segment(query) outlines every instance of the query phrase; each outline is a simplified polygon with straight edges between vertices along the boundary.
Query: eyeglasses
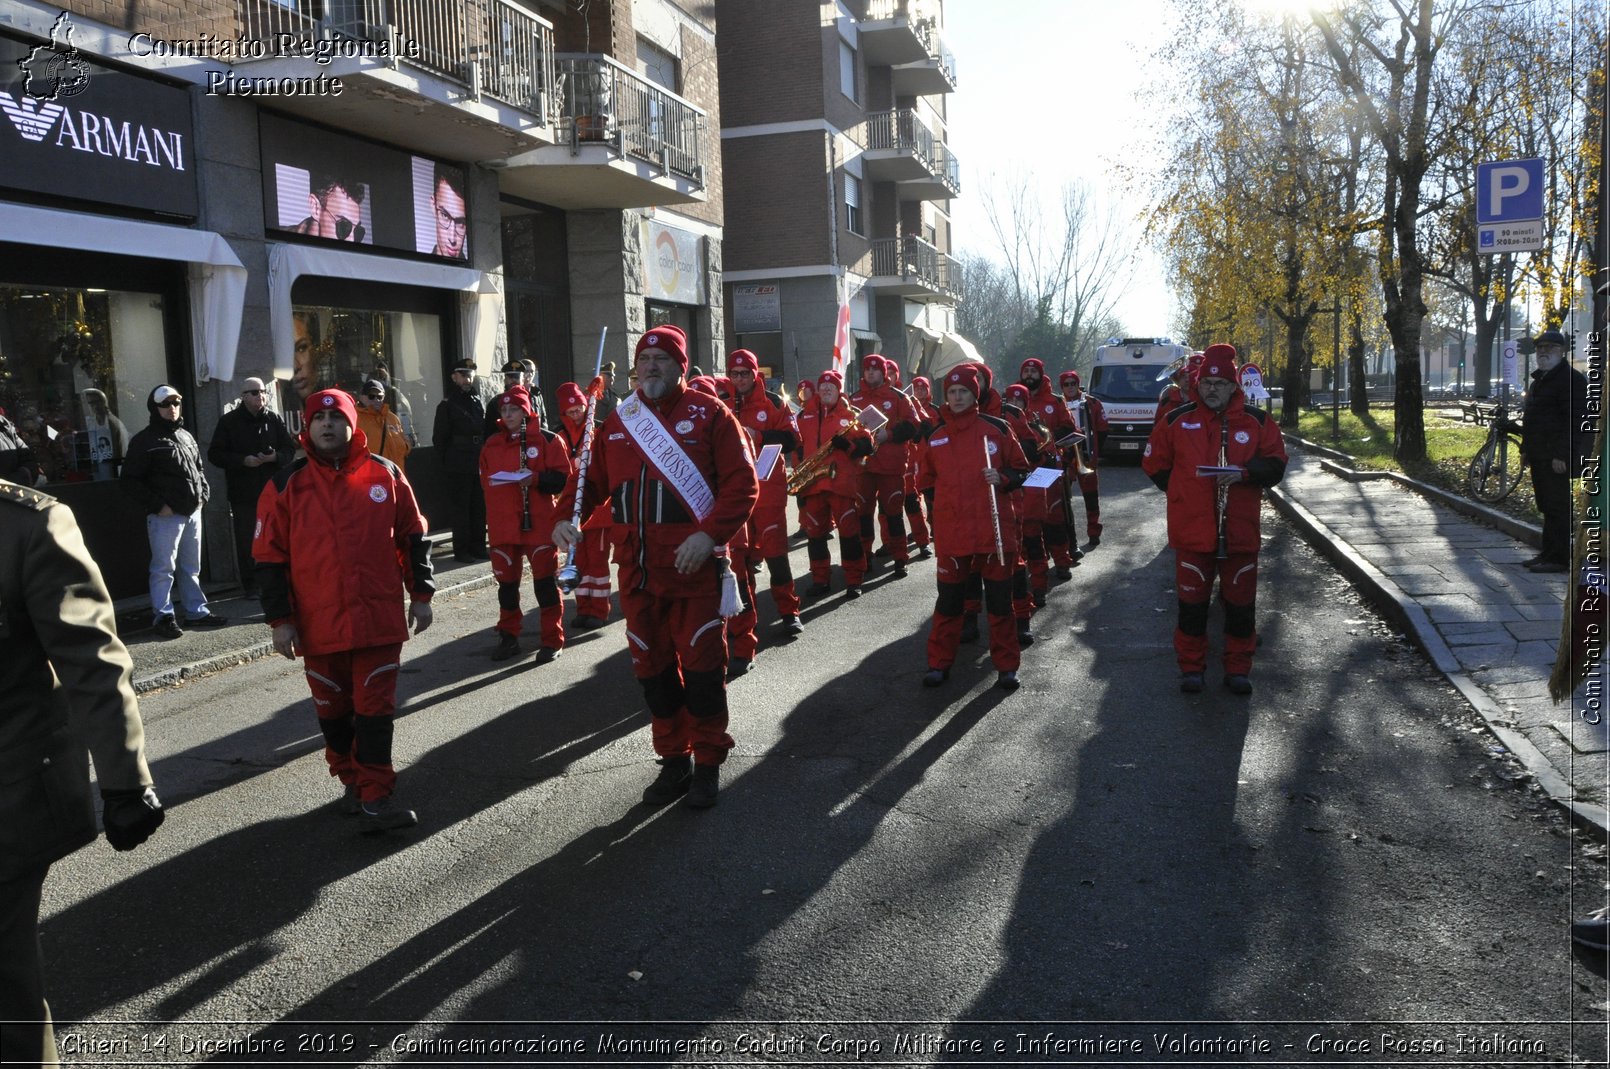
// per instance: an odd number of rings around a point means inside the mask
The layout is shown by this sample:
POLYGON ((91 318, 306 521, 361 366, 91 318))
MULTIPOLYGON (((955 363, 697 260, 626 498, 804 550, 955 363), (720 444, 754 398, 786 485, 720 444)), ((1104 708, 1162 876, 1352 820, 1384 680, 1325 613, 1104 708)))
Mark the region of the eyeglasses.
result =
POLYGON ((384 400, 384 394, 377 392, 372 392, 364 394, 367 399, 380 400, 384 400))
POLYGON ((241 391, 243 395, 259 395, 265 392, 261 389, 247 389, 241 391))
POLYGON ((170 398, 158 403, 158 407, 167 408, 179 407, 182 403, 182 398, 170 398))
POLYGON ((445 209, 437 207, 438 224, 444 228, 450 227, 462 234, 466 229, 467 223, 467 216, 454 216, 448 213, 445 209))
POLYGON ((355 223, 344 217, 337 217, 335 224, 336 235, 339 241, 346 241, 351 240, 358 243, 363 241, 365 234, 365 229, 363 225, 355 223))

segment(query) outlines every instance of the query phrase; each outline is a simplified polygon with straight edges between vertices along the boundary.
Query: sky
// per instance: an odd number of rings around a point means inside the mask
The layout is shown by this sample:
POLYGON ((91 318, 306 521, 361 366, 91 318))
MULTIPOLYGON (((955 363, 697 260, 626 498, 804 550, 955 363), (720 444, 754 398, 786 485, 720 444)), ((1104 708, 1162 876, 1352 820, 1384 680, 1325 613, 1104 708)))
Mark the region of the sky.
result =
POLYGON ((1142 236, 1135 219, 1145 202, 1113 181, 1112 164, 1155 157, 1156 126, 1130 88, 1168 75, 1153 55, 1168 36, 1173 6, 1162 0, 944 0, 944 38, 956 58, 958 89, 949 99, 948 141, 961 163, 962 195, 953 202, 953 250, 1000 255, 979 198, 990 174, 1020 168, 1033 174, 1044 188, 1051 211, 1063 181, 1077 178, 1088 184, 1096 197, 1115 206, 1129 226, 1136 261, 1133 282, 1118 300, 1115 312, 1131 336, 1168 335, 1178 306, 1168 282, 1166 266, 1142 236))

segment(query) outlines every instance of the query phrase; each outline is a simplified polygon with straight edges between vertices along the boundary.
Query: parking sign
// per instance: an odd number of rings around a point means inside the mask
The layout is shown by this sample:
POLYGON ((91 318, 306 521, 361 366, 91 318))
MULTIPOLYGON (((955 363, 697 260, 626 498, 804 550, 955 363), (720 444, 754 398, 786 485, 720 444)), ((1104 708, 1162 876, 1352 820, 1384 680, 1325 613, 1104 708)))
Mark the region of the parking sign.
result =
POLYGON ((1545 245, 1543 224, 1545 191, 1543 159, 1526 159, 1480 163, 1477 168, 1476 194, 1477 240, 1479 252, 1490 254, 1541 250, 1545 245))

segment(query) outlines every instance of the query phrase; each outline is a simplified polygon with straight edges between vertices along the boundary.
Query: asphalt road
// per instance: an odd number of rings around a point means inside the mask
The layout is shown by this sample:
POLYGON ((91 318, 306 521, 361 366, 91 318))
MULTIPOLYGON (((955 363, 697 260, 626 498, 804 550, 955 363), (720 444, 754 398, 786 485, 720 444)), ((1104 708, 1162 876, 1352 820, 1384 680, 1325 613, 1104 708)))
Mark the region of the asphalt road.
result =
POLYGON ((155 774, 171 813, 156 839, 127 856, 98 843, 56 866, 47 884, 42 939, 63 1054, 84 1064, 185 1064, 239 1061, 391 1064, 1146 1062, 1346 1063, 1604 1061, 1607 1002, 1603 955, 1574 955, 1565 932, 1573 906, 1603 893, 1604 850, 1583 842, 1514 772, 1448 685, 1267 509, 1259 618, 1264 640, 1250 700, 1220 690, 1216 665, 1202 696, 1179 695, 1170 642, 1174 606, 1160 495, 1130 466, 1105 471, 1106 539, 1038 617, 1016 695, 995 691, 984 645, 972 647, 941 691, 920 689, 933 564, 896 583, 876 575, 857 603, 835 595, 808 609, 804 637, 763 651, 753 673, 732 685, 734 750, 713 811, 635 804, 655 769, 621 624, 582 637, 553 665, 490 663, 493 590, 440 601, 435 628, 406 648, 396 749, 400 794, 423 818, 418 830, 370 840, 337 813, 300 667, 275 657, 152 694, 142 699, 155 774))

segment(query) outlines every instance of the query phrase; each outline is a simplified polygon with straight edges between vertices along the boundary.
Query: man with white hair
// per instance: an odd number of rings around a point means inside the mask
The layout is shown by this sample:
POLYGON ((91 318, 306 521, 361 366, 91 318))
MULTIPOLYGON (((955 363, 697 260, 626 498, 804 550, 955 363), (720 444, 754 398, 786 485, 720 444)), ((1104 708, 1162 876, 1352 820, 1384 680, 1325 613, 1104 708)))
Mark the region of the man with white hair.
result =
POLYGON ((255 567, 251 555, 257 503, 263 489, 275 472, 294 458, 295 445, 282 418, 266 406, 267 394, 264 380, 249 376, 243 381, 240 403, 220 418, 208 451, 209 462, 225 471, 228 500, 231 508, 240 580, 245 596, 256 597, 255 567))

